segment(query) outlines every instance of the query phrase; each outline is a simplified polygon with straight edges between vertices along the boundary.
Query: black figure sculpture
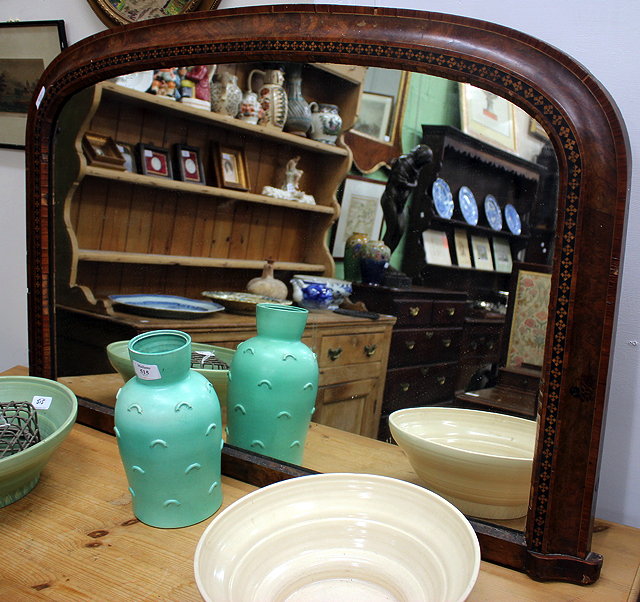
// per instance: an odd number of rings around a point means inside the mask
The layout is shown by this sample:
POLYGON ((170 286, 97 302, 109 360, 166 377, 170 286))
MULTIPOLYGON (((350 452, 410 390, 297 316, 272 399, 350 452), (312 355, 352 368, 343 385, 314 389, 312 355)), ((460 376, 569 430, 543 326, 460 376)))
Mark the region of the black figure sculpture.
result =
POLYGON ((385 190, 380 200, 383 211, 386 226, 386 230, 383 240, 392 252, 395 250, 406 228, 407 216, 404 210, 411 191, 417 186, 419 173, 423 166, 432 161, 433 152, 427 145, 421 144, 412 149, 409 153, 401 155, 394 160, 391 166, 391 170, 385 190))

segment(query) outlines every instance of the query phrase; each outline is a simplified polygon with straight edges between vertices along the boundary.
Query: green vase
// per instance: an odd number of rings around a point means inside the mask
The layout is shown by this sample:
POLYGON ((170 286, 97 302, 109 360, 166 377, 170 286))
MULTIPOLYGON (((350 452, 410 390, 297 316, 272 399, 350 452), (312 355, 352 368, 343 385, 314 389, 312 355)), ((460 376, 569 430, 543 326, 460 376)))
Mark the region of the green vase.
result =
POLYGON ((134 515, 141 521, 152 526, 165 528, 182 527, 200 522, 217 511, 222 502, 221 465, 222 431, 220 404, 212 385, 205 377, 190 369, 191 339, 187 333, 171 330, 160 330, 142 334, 129 341, 129 352, 136 374, 119 390, 115 410, 115 431, 132 498, 134 515))
POLYGON ((318 390, 318 366, 315 354, 301 340, 308 316, 308 310, 299 307, 265 303, 256 305, 257 335, 238 346, 229 370, 229 383, 227 403, 227 443, 284 461, 298 464, 302 461, 304 445, 318 390))
POLYGON ((363 253, 364 247, 368 240, 368 236, 364 233, 354 232, 345 240, 344 257, 344 279, 353 282, 361 282, 360 260, 363 253))

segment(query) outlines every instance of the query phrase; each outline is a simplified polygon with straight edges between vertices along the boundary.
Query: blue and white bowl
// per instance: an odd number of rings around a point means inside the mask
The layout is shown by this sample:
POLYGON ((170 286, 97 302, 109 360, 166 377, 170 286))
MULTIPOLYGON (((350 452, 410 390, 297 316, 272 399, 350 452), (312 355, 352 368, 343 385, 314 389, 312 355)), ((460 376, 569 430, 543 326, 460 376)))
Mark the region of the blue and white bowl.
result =
POLYGON ((336 310, 348 295, 352 293, 352 287, 350 282, 333 278, 309 275, 298 275, 293 276, 291 282, 293 289, 293 300, 299 305, 310 310, 336 310))

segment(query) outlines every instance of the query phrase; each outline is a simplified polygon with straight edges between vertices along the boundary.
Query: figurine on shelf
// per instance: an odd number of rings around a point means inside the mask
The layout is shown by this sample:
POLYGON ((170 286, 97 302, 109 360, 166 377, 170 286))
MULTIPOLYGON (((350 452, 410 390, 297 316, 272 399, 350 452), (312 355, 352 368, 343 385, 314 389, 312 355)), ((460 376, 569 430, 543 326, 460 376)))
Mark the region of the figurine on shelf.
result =
POLYGON ((200 65, 180 69, 182 77, 181 80, 181 101, 192 106, 211 110, 210 71, 208 65, 200 65))
POLYGON ((405 230, 407 217, 404 211, 406 203, 411 192, 417 185, 419 173, 424 166, 431 162, 433 155, 432 151, 427 145, 421 144, 412 149, 409 153, 399 156, 392 162, 390 175, 380 201, 383 211, 386 226, 386 230, 383 240, 392 252, 395 250, 405 230))
POLYGON ((277 188, 269 186, 265 186, 262 191, 263 195, 286 200, 290 200, 308 204, 315 204, 315 200, 313 196, 305 193, 300 190, 300 181, 304 172, 297 167, 300 157, 296 156, 288 161, 285 168, 285 175, 284 182, 281 188, 277 188))
POLYGON ((180 93, 179 89, 180 85, 180 77, 178 72, 178 68, 163 68, 154 71, 154 77, 148 92, 163 98, 178 100, 180 97, 180 93))

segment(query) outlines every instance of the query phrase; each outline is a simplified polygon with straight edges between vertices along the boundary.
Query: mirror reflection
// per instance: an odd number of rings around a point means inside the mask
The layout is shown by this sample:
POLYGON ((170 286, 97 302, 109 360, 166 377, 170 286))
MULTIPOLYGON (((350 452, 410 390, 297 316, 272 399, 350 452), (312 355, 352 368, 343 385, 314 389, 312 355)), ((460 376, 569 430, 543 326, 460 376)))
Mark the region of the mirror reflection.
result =
MULTIPOLYGON (((198 352, 215 345, 222 361, 230 361, 238 344, 255 334, 255 302, 247 292, 293 301, 291 279, 332 277, 352 282, 352 291, 337 311, 312 308, 302 340, 318 355, 320 378, 313 428, 331 427, 392 442, 425 426, 406 412, 416 407, 480 411, 477 423, 462 422, 429 438, 449 448, 486 446, 486 456, 532 455, 534 440, 523 435, 515 452, 505 443, 534 422, 545 335, 555 223, 557 165, 544 133, 531 118, 504 99, 466 85, 423 74, 324 64, 277 64, 251 63, 139 72, 97 85, 74 96, 60 116, 55 150, 57 359, 60 377, 105 373, 113 392, 122 383, 104 351, 108 345, 160 327, 188 331, 198 352), (402 156, 367 173, 359 169, 341 135, 353 128, 385 144, 397 133, 402 156), (396 232, 390 245, 390 214, 383 215, 383 195, 396 210, 396 232), (489 429, 479 429, 488 412, 494 418, 489 429), (160 295, 178 297, 170 307, 160 295)), ((424 481, 408 447, 402 445, 388 474, 419 483, 424 481)), ((527 502, 518 517, 472 508, 468 512, 521 529, 527 502)), ((224 407, 227 380, 217 375, 215 384, 224 407)), ((453 424, 453 417, 442 413, 437 424, 453 424)), ((201 354, 194 365, 207 370, 201 354)), ((488 483, 489 465, 480 470, 488 483)))

